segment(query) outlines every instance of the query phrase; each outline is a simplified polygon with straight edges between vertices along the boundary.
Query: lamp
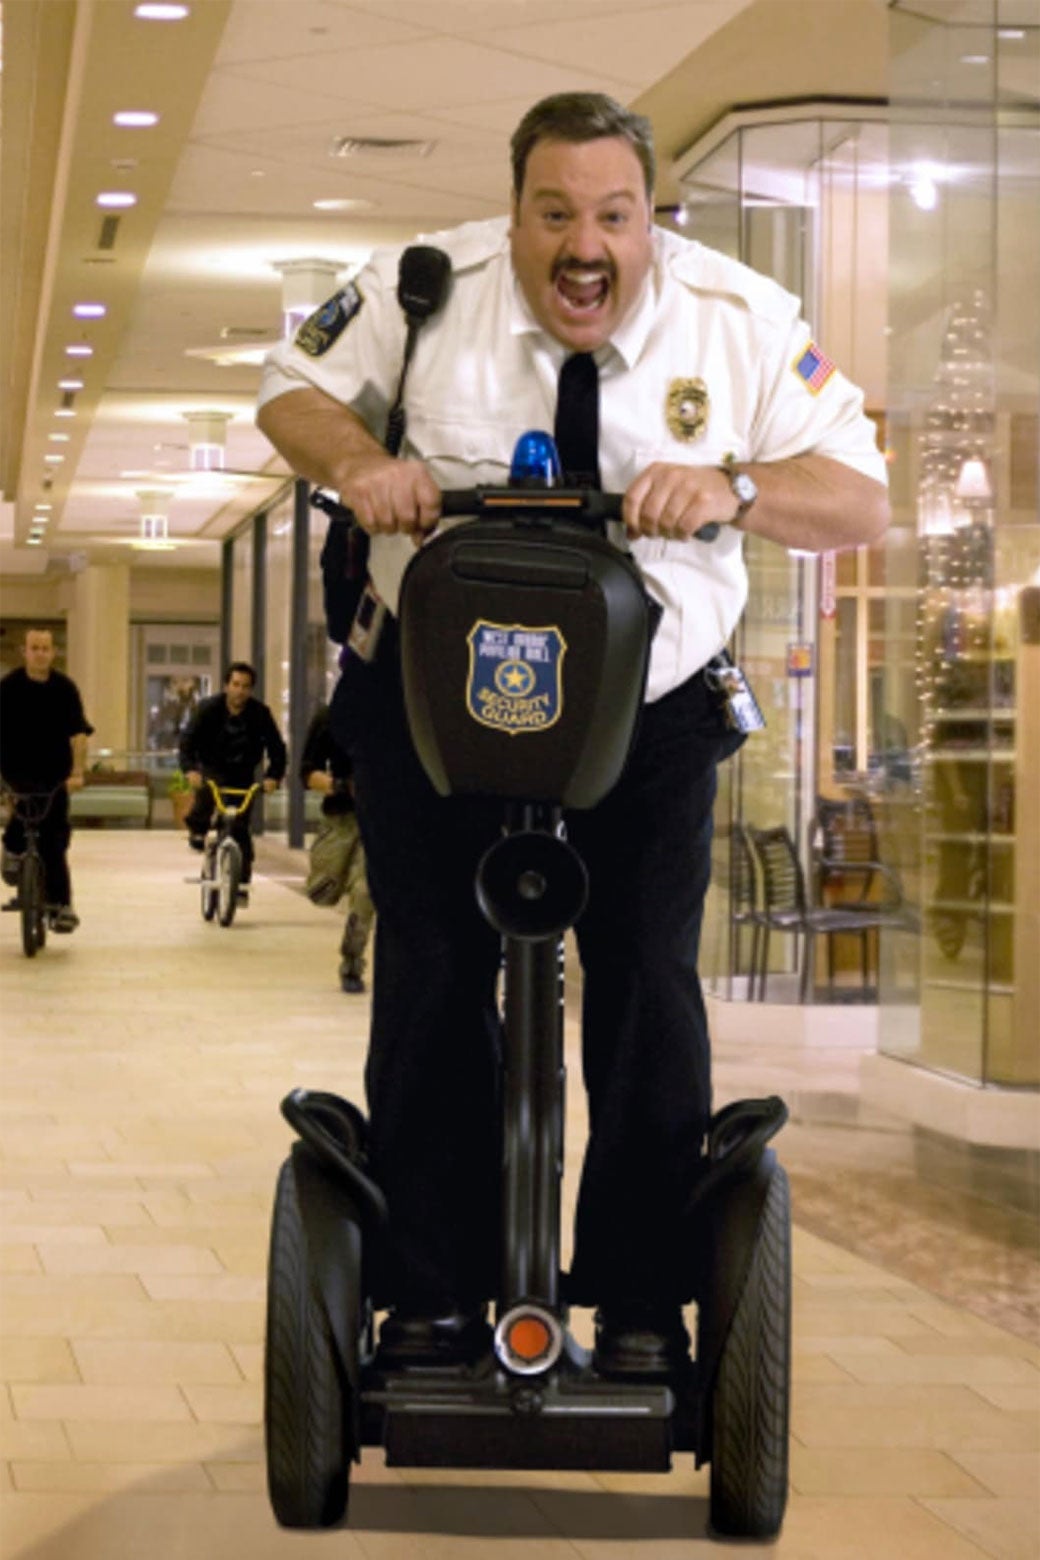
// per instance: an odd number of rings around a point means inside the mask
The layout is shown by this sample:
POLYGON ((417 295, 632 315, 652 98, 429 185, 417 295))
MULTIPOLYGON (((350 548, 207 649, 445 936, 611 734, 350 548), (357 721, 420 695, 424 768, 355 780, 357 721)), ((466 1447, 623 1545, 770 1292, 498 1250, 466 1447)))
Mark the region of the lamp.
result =
POLYGON ((140 541, 148 543, 165 543, 168 539, 168 508, 172 492, 167 489, 146 489, 137 491, 137 497, 140 504, 140 541))
POLYGON ((968 457, 962 464, 955 483, 954 492, 956 497, 967 504, 986 505, 991 501, 993 494, 986 463, 979 457, 968 457))
POLYGON ((225 462, 226 428, 232 419, 231 414, 214 410, 191 411, 183 414, 189 428, 189 464, 192 471, 224 470, 225 462))
POLYGON ((302 258, 272 263, 282 278, 283 331, 286 338, 293 336, 298 328, 316 308, 336 291, 338 279, 344 268, 343 262, 319 258, 302 258))

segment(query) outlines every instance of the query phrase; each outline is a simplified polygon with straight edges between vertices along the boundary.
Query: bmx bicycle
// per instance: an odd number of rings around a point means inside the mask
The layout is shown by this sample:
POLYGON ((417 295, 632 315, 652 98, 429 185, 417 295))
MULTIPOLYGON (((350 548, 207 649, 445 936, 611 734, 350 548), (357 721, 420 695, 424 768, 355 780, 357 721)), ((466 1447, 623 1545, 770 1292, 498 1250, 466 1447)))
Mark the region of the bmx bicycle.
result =
POLYGON ((22 947, 26 957, 32 958, 46 943, 48 914, 46 903, 45 867, 39 847, 39 831, 49 812, 60 786, 46 791, 18 793, 9 789, 5 792, 15 816, 21 821, 25 835, 25 845, 19 863, 15 897, 2 907, 6 911, 20 913, 22 947))
POLYGON ((735 1102, 712 1118, 679 1235, 691 1255, 688 1299, 697 1303, 696 1357, 666 1380, 609 1379, 570 1334, 559 1260, 564 1104, 560 937, 582 911, 586 890, 585 867, 559 827, 564 808, 592 806, 612 788, 626 761, 642 699, 651 632, 650 607, 636 567, 588 524, 619 514, 620 499, 597 491, 515 488, 443 494, 442 513, 476 517, 430 540, 410 561, 402 586, 399 629, 406 708, 416 750, 437 792, 501 797, 505 829, 479 865, 475 890, 482 911, 504 940, 502 1254, 493 1340, 484 1357, 466 1364, 386 1367, 375 1347, 369 1274, 393 1215, 367 1169, 365 1119, 357 1107, 333 1094, 295 1088, 281 1104, 298 1137, 279 1175, 271 1233, 265 1361, 265 1428, 269 1495, 278 1522, 289 1528, 323 1528, 341 1521, 348 1507, 350 1466, 367 1446, 383 1446, 388 1466, 668 1471, 676 1451, 710 1464, 710 1519, 715 1534, 770 1539, 782 1524, 787 1492, 790 1349, 790 1221, 787 1177, 767 1143, 788 1115, 779 1098, 735 1102), (474 642, 485 624, 557 637, 569 652, 554 658, 546 687, 532 685, 522 666, 523 705, 489 701, 488 721, 473 716, 481 685, 473 673, 474 642), (503 741, 503 719, 529 722, 525 741, 503 741))
POLYGON ((247 815, 260 786, 259 781, 247 788, 224 787, 207 778, 214 800, 214 810, 204 845, 203 863, 199 879, 201 894, 201 911, 203 919, 208 922, 216 919, 221 927, 229 927, 233 922, 239 903, 243 865, 242 847, 232 834, 234 824, 247 815))

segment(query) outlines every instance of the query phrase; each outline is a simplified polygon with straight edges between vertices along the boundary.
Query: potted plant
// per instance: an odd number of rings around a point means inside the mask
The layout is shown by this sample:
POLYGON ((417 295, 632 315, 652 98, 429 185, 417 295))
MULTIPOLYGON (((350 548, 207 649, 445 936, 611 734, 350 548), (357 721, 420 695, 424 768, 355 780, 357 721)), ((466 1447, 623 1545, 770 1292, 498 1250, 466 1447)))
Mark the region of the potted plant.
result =
POLYGON ((174 770, 170 776, 167 787, 167 793, 170 799, 175 826, 182 826, 191 808, 194 797, 194 792, 182 770, 178 768, 174 770))

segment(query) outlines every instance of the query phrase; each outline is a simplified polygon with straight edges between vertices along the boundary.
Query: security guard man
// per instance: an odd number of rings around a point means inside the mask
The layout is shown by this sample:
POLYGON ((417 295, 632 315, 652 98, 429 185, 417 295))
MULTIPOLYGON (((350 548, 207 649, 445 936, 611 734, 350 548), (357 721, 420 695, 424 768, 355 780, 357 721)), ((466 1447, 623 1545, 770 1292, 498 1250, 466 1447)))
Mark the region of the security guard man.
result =
POLYGON ((513 134, 511 218, 463 226, 433 239, 451 258, 451 293, 418 342, 406 396, 407 440, 397 461, 379 444, 400 371, 404 329, 395 293, 397 253, 377 252, 359 275, 267 360, 258 424, 299 473, 337 491, 371 536, 370 579, 387 614, 380 640, 358 639, 333 702, 334 729, 354 762, 357 801, 377 915, 377 965, 368 1071, 372 1167, 393 1209, 394 1252, 377 1297, 394 1302, 380 1345, 392 1360, 463 1356, 484 1340, 481 1303, 495 1286, 498 1201, 495 1093, 497 941, 473 905, 474 864, 498 830, 499 808, 435 796, 413 753, 403 718, 394 616, 401 573, 416 544, 439 523, 439 490, 506 481, 515 438, 527 428, 571 427, 564 383, 580 368, 598 469, 604 488, 626 495, 614 540, 630 550, 661 609, 639 737, 625 774, 599 807, 567 817, 568 834, 590 870, 589 902, 575 929, 584 972, 583 1051, 591 1130, 581 1177, 569 1298, 597 1307, 597 1362, 604 1372, 659 1375, 684 1353, 679 1213, 696 1167, 710 1110, 709 1040, 696 966, 710 849, 716 766, 742 739, 726 729, 702 672, 732 633, 747 597, 742 531, 811 551, 873 541, 889 522, 884 467, 860 394, 813 341, 794 297, 740 264, 652 225, 654 158, 649 122, 599 94, 563 93, 533 106, 513 134), (691 539, 708 522, 722 527, 711 545, 691 539))

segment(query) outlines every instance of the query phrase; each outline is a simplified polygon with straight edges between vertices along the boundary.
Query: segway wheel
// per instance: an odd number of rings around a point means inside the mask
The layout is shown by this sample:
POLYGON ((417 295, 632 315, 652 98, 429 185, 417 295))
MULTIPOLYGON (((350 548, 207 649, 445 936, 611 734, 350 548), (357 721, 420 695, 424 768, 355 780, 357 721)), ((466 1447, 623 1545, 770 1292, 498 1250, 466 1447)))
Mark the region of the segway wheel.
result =
POLYGON ((777 1163, 772 1173, 748 1275, 721 1357, 713 1397, 713 1437, 710 1480, 710 1517, 712 1529, 721 1536, 768 1539, 779 1533, 787 1501, 790 1376, 791 1289, 791 1249, 789 1187, 785 1170, 777 1163))
POLYGON ((44 889, 43 866, 41 859, 36 855, 26 852, 21 865, 19 886, 22 944, 25 956, 31 958, 44 946, 46 938, 46 919, 44 903, 44 889))
POLYGON ((286 1161, 280 1172, 273 1215, 269 1261, 267 1327, 265 1347, 265 1431, 269 1498, 276 1518, 283 1527, 298 1529, 327 1528, 340 1521, 346 1512, 349 1492, 350 1453, 346 1425, 346 1393, 324 1313, 313 1293, 292 1161, 286 1161))
POLYGON ((221 927, 229 927, 234 919, 238 900, 238 891, 241 879, 242 861, 240 848, 234 840, 226 839, 220 844, 217 861, 217 880, 218 919, 221 927))

